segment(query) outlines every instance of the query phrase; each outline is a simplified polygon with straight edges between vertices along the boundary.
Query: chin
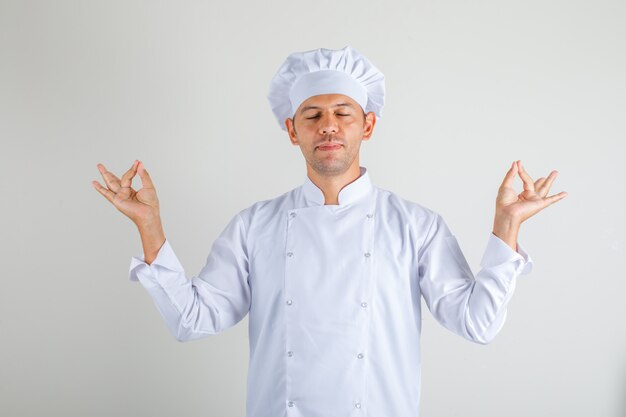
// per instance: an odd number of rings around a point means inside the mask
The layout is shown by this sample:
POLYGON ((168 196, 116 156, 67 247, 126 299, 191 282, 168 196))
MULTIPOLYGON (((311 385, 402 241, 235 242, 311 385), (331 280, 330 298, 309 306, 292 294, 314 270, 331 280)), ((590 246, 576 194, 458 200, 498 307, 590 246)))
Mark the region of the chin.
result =
POLYGON ((350 167, 340 163, 338 164, 315 164, 314 169, 318 174, 327 176, 330 175, 334 175, 343 174, 350 167))

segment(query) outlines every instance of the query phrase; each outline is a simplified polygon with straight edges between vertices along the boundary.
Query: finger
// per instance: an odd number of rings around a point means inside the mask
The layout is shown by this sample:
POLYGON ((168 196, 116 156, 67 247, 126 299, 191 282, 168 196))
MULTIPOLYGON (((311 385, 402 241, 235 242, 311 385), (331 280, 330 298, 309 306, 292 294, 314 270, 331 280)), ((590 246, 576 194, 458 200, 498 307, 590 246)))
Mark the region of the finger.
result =
POLYGON ((150 176, 144 166, 142 162, 140 161, 138 165, 138 172, 142 183, 142 187, 145 188, 154 188, 154 186, 150 176))
POLYGON ((549 175, 547 179, 541 188, 541 192, 545 195, 548 193, 552 184, 556 178, 558 174, 558 171, 554 170, 549 175))
POLYGON ((100 172, 107 187, 114 192, 118 192, 120 181, 112 172, 110 172, 106 169, 103 164, 97 164, 97 167, 100 172))
POLYGON ((514 179, 517 173, 517 165, 515 161, 514 161, 510 168, 507 172, 503 181, 501 185, 501 188, 512 188, 514 183, 514 179))
POLYGON ((539 189, 543 183, 544 183, 546 179, 545 177, 540 177, 542 178, 537 179, 534 184, 535 190, 539 190, 539 189))
POLYGON ((532 179, 528 173, 525 170, 521 162, 521 160, 518 160, 518 165, 520 177, 522 179, 524 186, 524 190, 527 190, 534 191, 534 184, 532 179))
POLYGON ((547 204, 545 205, 546 207, 559 201, 567 196, 569 194, 566 192, 560 192, 560 193, 544 198, 544 200, 547 204))
POLYGON ((135 161, 129 170, 124 173, 121 179, 121 183, 120 184, 122 188, 130 188, 132 182, 132 178, 135 176, 138 162, 140 161, 136 160, 135 161))
POLYGON ((107 188, 102 186, 99 182, 94 180, 92 183, 93 187, 99 192, 108 200, 112 203, 113 203, 113 198, 115 197, 115 193, 107 188))

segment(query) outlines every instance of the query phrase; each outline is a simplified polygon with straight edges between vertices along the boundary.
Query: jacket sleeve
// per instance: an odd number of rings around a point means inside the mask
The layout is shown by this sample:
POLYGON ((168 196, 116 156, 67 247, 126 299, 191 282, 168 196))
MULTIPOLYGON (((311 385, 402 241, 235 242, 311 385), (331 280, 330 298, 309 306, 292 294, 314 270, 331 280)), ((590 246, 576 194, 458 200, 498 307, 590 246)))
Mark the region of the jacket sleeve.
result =
POLYGON ((463 254, 456 239, 441 216, 436 212, 419 252, 419 278, 421 292, 429 309, 438 322, 455 333, 477 343, 486 344, 492 341, 503 326, 506 316, 508 303, 514 291, 517 276, 530 273, 533 265, 532 260, 518 242, 517 252, 491 232, 480 263, 481 268, 475 277, 463 254))
POLYGON ((130 281, 139 281, 148 292, 173 336, 180 342, 197 339, 222 332, 242 320, 250 309, 250 289, 248 279, 248 258, 247 254, 244 223, 240 214, 232 219, 213 244, 204 266, 198 275, 188 278, 167 238, 150 266, 145 261, 144 253, 141 257, 132 257, 129 273, 130 281))

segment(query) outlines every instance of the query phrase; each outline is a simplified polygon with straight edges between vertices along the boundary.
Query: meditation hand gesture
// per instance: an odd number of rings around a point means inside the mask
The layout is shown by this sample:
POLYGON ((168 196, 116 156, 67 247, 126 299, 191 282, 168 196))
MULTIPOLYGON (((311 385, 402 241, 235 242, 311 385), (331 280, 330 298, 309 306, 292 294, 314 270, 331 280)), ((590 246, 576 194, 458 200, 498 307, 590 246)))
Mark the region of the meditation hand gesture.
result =
POLYGON ((521 223, 541 210, 567 196, 567 192, 561 192, 555 195, 547 196, 551 186, 558 173, 557 171, 552 171, 547 178, 543 177, 534 182, 524 168, 520 160, 514 162, 507 173, 499 190, 496 202, 496 211, 508 218, 515 219, 521 223), (518 195, 513 187, 513 183, 515 176, 518 172, 523 182, 524 191, 518 195))
POLYGON ((140 229, 160 224, 160 214, 159 203, 155 188, 149 175, 140 161, 136 160, 131 168, 122 176, 121 180, 112 173, 106 170, 103 164, 96 164, 108 188, 103 187, 98 181, 92 181, 92 185, 108 200, 120 211, 132 220, 140 229), (131 187, 133 177, 138 173, 142 183, 142 188, 136 191, 131 187))
POLYGON ((547 178, 541 176, 535 183, 523 167, 520 160, 513 163, 500 186, 496 200, 496 210, 493 233, 509 244, 516 251, 517 234, 520 224, 543 209, 567 196, 567 192, 562 192, 547 197, 551 186, 557 175, 558 171, 552 171, 547 178), (523 182, 524 190, 518 195, 513 186, 514 179, 518 172, 523 182))

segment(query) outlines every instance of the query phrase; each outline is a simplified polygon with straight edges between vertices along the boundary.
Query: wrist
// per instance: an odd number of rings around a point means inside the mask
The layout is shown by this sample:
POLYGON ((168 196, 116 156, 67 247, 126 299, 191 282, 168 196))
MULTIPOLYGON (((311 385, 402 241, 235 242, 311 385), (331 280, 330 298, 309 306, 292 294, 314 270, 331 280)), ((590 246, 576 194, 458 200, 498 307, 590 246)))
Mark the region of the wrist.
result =
POLYGON ((517 239, 521 223, 516 219, 504 216, 500 216, 496 215, 493 226, 492 233, 499 238, 509 245, 514 251, 517 251, 517 239))
POLYGON ((157 256, 166 239, 163 229, 160 224, 153 224, 150 226, 142 225, 140 228, 138 225, 142 245, 144 254, 144 261, 149 264, 151 264, 157 256))
POLYGON ((136 223, 137 228, 140 233, 154 234, 159 232, 163 230, 162 223, 160 217, 157 218, 136 223))

